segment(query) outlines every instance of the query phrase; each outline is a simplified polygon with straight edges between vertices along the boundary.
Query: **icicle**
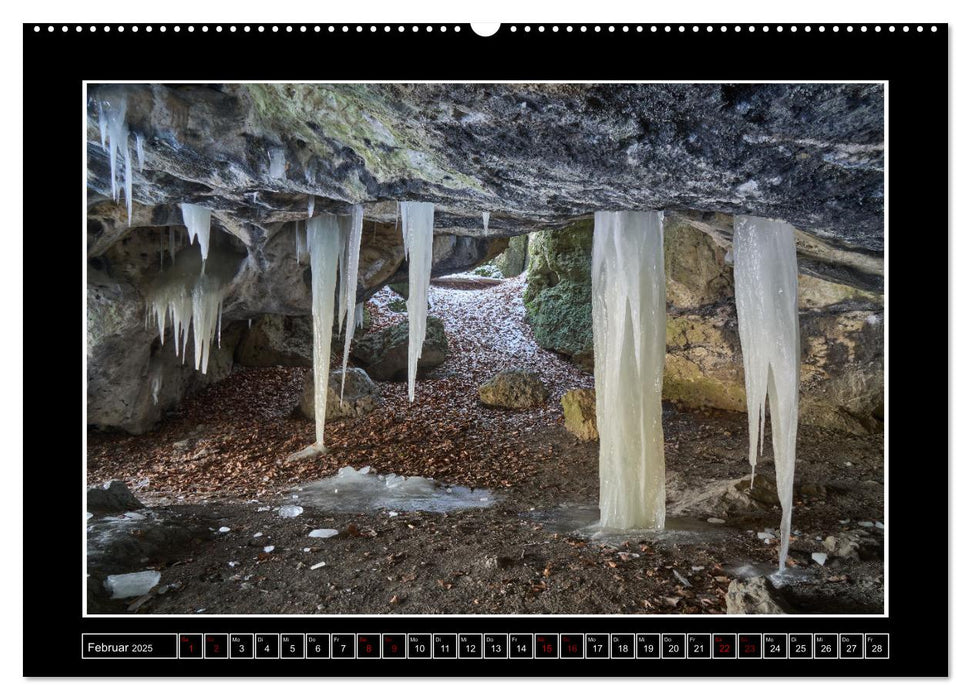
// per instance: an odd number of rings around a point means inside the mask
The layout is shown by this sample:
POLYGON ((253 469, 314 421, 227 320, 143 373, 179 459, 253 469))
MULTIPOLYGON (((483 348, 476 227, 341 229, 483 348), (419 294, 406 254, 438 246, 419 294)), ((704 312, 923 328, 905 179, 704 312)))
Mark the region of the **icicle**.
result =
POLYGON ((308 218, 312 218, 314 214, 315 204, 315 196, 311 195, 308 201, 308 218))
POLYGON ((340 399, 342 405, 347 366, 355 326, 351 321, 348 315, 351 308, 356 308, 357 287, 360 249, 363 225, 363 207, 357 205, 352 208, 352 214, 347 217, 342 217, 342 228, 346 226, 345 251, 341 259, 341 297, 339 322, 343 324, 345 337, 342 367, 342 375, 340 399))
POLYGON ((406 259, 409 263, 409 296, 406 303, 409 325, 409 350, 408 365, 409 401, 414 401, 415 384, 417 372, 417 364, 421 354, 426 332, 427 302, 431 271, 432 258, 434 205, 429 203, 410 202, 400 202, 402 228, 406 259))
POLYGON ((276 179, 285 179, 286 170, 285 154, 283 148, 274 148, 269 150, 270 170, 270 177, 276 179))
POLYGON ((758 448, 764 443, 765 403, 767 393, 772 423, 772 442, 778 494, 783 511, 780 533, 779 570, 784 570, 789 546, 798 415, 799 381, 801 355, 799 331, 797 281, 798 271, 793 227, 785 222, 746 216, 735 216, 733 241, 735 294, 745 377, 749 432, 749 456, 753 482, 758 448))
POLYGON ((298 264, 306 255, 307 251, 307 239, 306 222, 304 222, 302 233, 301 230, 301 222, 297 221, 294 226, 295 232, 296 260, 298 264))
MULTIPOLYGON (((364 322, 364 305, 362 301, 355 306, 355 327, 359 329, 363 328, 364 322)), ((346 362, 345 364, 345 373, 346 371, 346 362)))
POLYGON ((98 108, 98 118, 101 147, 107 152, 106 138, 107 134, 107 117, 102 102, 99 100, 97 104, 98 108))
POLYGON ((600 525, 609 529, 663 528, 665 520, 665 474, 661 406, 661 390, 665 353, 666 318, 662 212, 596 212, 595 217, 592 266, 593 323, 597 423, 600 428, 600 525))
POLYGON ((202 271, 205 271, 205 262, 208 256, 210 235, 211 217, 211 210, 195 204, 182 203, 181 208, 183 219, 188 232, 190 245, 198 237, 203 262, 202 271))
POLYGON ((401 208, 401 203, 397 201, 396 200, 395 223, 395 230, 399 230, 398 229, 399 216, 401 208))
POLYGON ((160 234, 160 271, 164 268, 164 263, 165 241, 164 234, 160 234))
POLYGON ((169 246, 171 262, 174 264, 176 251, 175 244, 175 234, 174 229, 170 226, 168 231, 169 237, 169 246))
POLYGON ((223 302, 220 298, 218 309, 217 320, 216 332, 217 336, 217 347, 221 348, 221 338, 222 312, 223 302))
POLYGON ((136 133, 135 138, 136 153, 139 171, 142 171, 144 167, 144 160, 145 156, 143 139, 142 135, 136 133))
POLYGON ((129 130, 125 119, 127 107, 127 97, 121 96, 114 105, 108 100, 99 105, 99 127, 102 137, 102 145, 106 146, 109 157, 112 199, 118 201, 122 187, 119 183, 118 172, 118 155, 120 152, 124 160, 125 170, 123 187, 125 192, 129 225, 131 223, 132 209, 132 194, 131 151, 129 147, 129 130))
POLYGON ((154 406, 159 404, 159 395, 162 384, 162 375, 160 369, 153 374, 151 382, 151 394, 154 406))
POLYGON ((307 225, 307 238, 312 274, 312 302, 314 349, 314 400, 316 437, 315 446, 321 448, 323 443, 329 375, 337 272, 341 251, 341 238, 338 218, 328 213, 310 219, 307 225))
POLYGON ((488 231, 490 215, 490 212, 484 211, 482 212, 483 230, 483 236, 488 236, 488 231))
POLYGON ((252 326, 252 318, 249 318, 248 321, 248 328, 251 328, 252 326))

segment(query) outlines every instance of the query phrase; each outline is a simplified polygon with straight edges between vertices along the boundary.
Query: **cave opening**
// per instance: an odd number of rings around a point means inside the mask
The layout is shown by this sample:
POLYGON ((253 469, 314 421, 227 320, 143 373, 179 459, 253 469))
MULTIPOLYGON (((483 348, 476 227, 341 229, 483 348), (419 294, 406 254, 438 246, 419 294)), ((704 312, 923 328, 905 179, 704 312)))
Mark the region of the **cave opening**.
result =
MULTIPOLYGON (((777 612, 879 611, 883 606, 883 328, 882 253, 772 219, 791 243, 784 258, 767 258, 762 270, 789 269, 785 306, 791 333, 750 322, 752 303, 776 293, 739 280, 739 271, 752 260, 737 238, 756 217, 737 217, 731 207, 636 207, 620 212, 588 206, 564 216, 478 201, 456 203, 438 191, 434 204, 410 199, 415 182, 397 182, 403 196, 352 197, 333 188, 302 195, 307 183, 347 175, 351 160, 327 168, 305 138, 255 148, 250 134, 227 171, 225 152, 207 177, 225 180, 204 192, 159 192, 198 161, 170 155, 170 135, 136 122, 137 166, 117 203, 120 176, 92 146, 88 240, 87 376, 88 482, 113 483, 122 505, 88 510, 89 609, 118 612, 275 612, 733 612, 754 596, 777 612), (147 564, 144 595, 115 595, 107 580, 147 564), (752 424, 784 447, 765 455, 754 450, 752 424), (148 543, 132 540, 131 523, 165 535, 148 543), (786 349, 785 362, 757 354, 777 342, 786 349)), ((89 114, 89 143, 100 139, 98 101, 89 114)), ((147 97, 135 90, 124 104, 134 120, 147 97)), ((562 182, 556 196, 595 198, 562 182)), ((208 146, 185 136, 179 147, 203 154, 208 146)), ((436 173, 421 155, 410 154, 410 166, 436 173)), ((252 87, 265 109, 274 88, 252 87)), ((760 188, 747 178, 737 189, 753 197, 760 188)))

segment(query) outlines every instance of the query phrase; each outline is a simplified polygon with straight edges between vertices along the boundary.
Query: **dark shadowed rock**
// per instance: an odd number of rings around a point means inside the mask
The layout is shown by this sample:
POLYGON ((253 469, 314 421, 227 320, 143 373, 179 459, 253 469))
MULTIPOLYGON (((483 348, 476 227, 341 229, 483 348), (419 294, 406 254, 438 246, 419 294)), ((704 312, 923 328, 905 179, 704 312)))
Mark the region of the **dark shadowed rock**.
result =
POLYGON ((123 481, 117 480, 112 480, 100 486, 89 488, 87 492, 87 510, 92 513, 117 513, 137 510, 145 507, 131 492, 123 481))
MULTIPOLYGON (((341 396, 342 371, 338 369, 331 372, 328 388, 326 417, 328 421, 342 418, 360 416, 371 412, 381 404, 381 398, 379 389, 363 369, 351 367, 347 370, 342 403, 341 396)), ((315 420, 314 396, 314 376, 312 371, 306 375, 299 405, 300 412, 306 419, 315 420)))
MULTIPOLYGON (((352 357, 364 365, 369 376, 373 379, 381 381, 403 381, 407 380, 409 324, 407 320, 392 326, 366 335, 356 340, 352 348, 352 357)), ((438 366, 445 361, 448 348, 448 343, 441 319, 429 316, 426 323, 426 335, 418 365, 419 373, 438 366)))
POLYGON ((505 408, 529 408, 544 404, 549 396, 549 392, 537 373, 519 369, 500 371, 484 384, 479 387, 479 398, 481 402, 489 406, 505 408))
POLYGON ((247 330, 237 348, 236 360, 241 366, 255 367, 286 366, 309 367, 313 365, 313 329, 312 318, 308 316, 287 316, 268 314, 257 318, 247 330))

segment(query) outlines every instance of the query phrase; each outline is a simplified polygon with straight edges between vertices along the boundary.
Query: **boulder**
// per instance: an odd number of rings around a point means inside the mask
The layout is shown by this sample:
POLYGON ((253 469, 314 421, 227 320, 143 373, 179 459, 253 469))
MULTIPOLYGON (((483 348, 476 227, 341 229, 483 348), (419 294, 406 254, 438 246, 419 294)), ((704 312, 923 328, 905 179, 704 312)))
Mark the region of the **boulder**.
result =
POLYGON ((311 367, 313 363, 313 322, 311 316, 288 316, 276 314, 264 314, 256 319, 246 331, 236 350, 236 362, 242 366, 253 367, 287 366, 294 367, 311 367))
POLYGON ((591 258, 593 227, 591 219, 575 223, 557 231, 542 231, 529 235, 529 267, 527 273, 527 286, 523 297, 526 310, 526 319, 532 328, 537 344, 542 347, 570 357, 576 363, 592 371, 593 364, 593 346, 591 292, 591 258))
POLYGON ((596 395, 594 389, 574 389, 565 393, 561 399, 564 416, 565 428, 580 439, 586 441, 596 440, 599 436, 596 417, 596 395))
POLYGON ((505 408, 528 408, 543 405, 550 394, 537 373, 519 369, 500 371, 484 384, 479 387, 479 398, 482 403, 489 406, 505 408))
MULTIPOLYGON (((381 381, 407 381, 409 323, 405 320, 395 325, 365 335, 356 340, 352 348, 352 357, 363 364, 370 378, 381 381)), ((448 344, 442 320, 436 317, 428 316, 426 324, 426 335, 418 365, 419 373, 441 365, 446 359, 448 344)))
POLYGON ((788 614, 793 612, 792 608, 776 589, 763 577, 754 577, 749 579, 739 580, 733 580, 729 585, 726 595, 727 614, 750 614, 767 615, 788 614))
POLYGON ((494 259, 494 265, 501 273, 504 278, 509 278, 518 276, 527 268, 529 236, 517 236, 509 239, 508 246, 506 250, 494 259))
MULTIPOLYGON (((349 367, 347 371, 342 402, 341 393, 342 371, 339 369, 331 371, 328 388, 326 420, 331 420, 365 415, 379 406, 381 402, 380 392, 375 384, 363 369, 349 367)), ((299 409, 302 415, 311 421, 315 419, 314 398, 314 375, 312 371, 306 375, 299 405, 299 409)))
POLYGON ((100 486, 89 488, 87 492, 87 510, 92 513, 119 513, 138 510, 145 507, 131 492, 125 483, 119 480, 112 480, 100 486))

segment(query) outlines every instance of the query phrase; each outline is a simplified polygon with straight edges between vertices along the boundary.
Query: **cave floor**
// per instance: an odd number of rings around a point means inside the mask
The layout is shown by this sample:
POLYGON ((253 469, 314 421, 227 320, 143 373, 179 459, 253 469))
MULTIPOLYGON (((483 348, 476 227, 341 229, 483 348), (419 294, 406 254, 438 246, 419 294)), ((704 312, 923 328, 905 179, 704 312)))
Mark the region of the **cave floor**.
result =
MULTIPOLYGON (((703 536, 658 538, 643 534, 601 541, 572 531, 557 516, 597 506, 597 443, 580 442, 563 428, 559 399, 568 389, 592 386, 592 377, 554 354, 538 349, 523 318, 521 278, 486 287, 461 284, 431 289, 432 314, 444 320, 451 350, 447 362, 419 381, 415 403, 409 404, 404 383, 380 383, 384 403, 370 415, 327 423, 325 456, 288 464, 283 458, 313 441, 313 424, 294 415, 306 368, 237 369, 229 378, 189 398, 155 430, 142 436, 88 433, 88 481, 124 480, 157 519, 185 536, 153 536, 146 521, 124 528, 94 565, 89 551, 88 611, 93 613, 186 614, 496 614, 725 614, 728 585, 759 568, 770 569, 778 556, 779 505, 773 503, 772 456, 761 457, 754 489, 748 489, 746 416, 730 412, 681 410, 665 403, 664 418, 668 513, 680 523, 696 523, 703 536), (490 507, 444 513, 373 510, 356 513, 333 513, 292 498, 302 484, 335 474, 341 466, 370 467, 377 473, 427 476, 447 484, 489 489, 499 502, 490 507), (479 405, 476 388, 497 371, 519 365, 539 372, 551 391, 544 407, 514 412, 479 405), (156 568, 162 579, 152 593, 134 600, 109 600, 101 585, 104 575, 156 568), (276 507, 299 502, 305 509, 297 518, 281 518, 276 507), (315 528, 333 528, 340 534, 327 540, 307 537, 315 528)), ((883 613, 884 587, 883 533, 884 507, 883 435, 853 436, 806 426, 800 428, 789 564, 800 576, 779 591, 793 611, 803 613, 883 613), (825 566, 812 561, 812 553, 827 552, 825 566)), ((389 310, 386 289, 369 303, 375 329, 405 318, 389 310)))

